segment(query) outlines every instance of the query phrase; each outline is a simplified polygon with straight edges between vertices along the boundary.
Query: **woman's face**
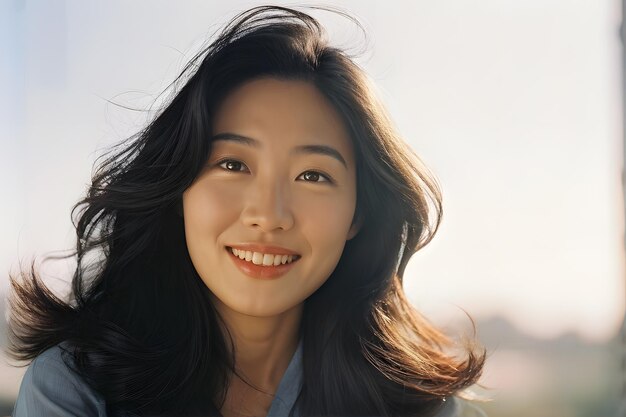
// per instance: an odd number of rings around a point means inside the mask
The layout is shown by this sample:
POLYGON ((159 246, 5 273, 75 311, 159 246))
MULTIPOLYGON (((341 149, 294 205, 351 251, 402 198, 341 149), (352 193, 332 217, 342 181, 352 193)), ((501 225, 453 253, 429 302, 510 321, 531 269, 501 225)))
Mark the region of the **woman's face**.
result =
POLYGON ((194 266, 204 282, 221 304, 234 311, 248 315, 262 317, 277 315, 299 305, 323 284, 337 265, 346 242, 356 234, 358 228, 352 225, 356 202, 356 177, 354 156, 351 141, 338 114, 313 85, 302 81, 289 81, 266 78, 247 82, 226 97, 215 115, 212 150, 205 168, 183 195, 183 206, 186 242, 194 266), (292 263, 283 265, 289 253, 297 255, 292 263), (243 260, 234 255, 230 248, 240 248, 238 254, 243 260))

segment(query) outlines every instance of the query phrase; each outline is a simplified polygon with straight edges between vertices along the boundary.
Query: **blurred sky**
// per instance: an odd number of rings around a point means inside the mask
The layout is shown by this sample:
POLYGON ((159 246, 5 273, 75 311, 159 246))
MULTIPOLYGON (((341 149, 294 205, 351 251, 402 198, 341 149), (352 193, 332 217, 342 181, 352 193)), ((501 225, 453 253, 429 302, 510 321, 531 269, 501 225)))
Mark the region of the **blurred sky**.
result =
MULTIPOLYGON (((364 52, 357 61, 369 72, 401 133, 437 176, 444 192, 444 222, 435 240, 411 259, 404 282, 410 297, 425 313, 441 323, 461 317, 460 307, 476 318, 503 315, 534 336, 551 337, 573 330, 590 339, 605 340, 616 333, 624 313, 623 211, 620 184, 622 147, 619 26, 621 9, 618 0, 523 0, 428 0, 388 2, 347 0, 323 3, 346 9, 362 21, 367 38, 351 23, 327 13, 315 13, 328 27, 333 41, 353 53, 364 52)), ((69 210, 87 189, 93 162, 103 148, 139 130, 148 114, 125 110, 107 101, 146 110, 163 90, 210 35, 237 12, 261 2, 245 1, 58 1, 42 2, 0 0, 0 190, 0 270, 16 270, 18 259, 74 246, 69 210)), ((52 286, 70 273, 70 264, 54 263, 45 268, 52 286)), ((1 274, 0 289, 8 288, 6 274, 1 274)))

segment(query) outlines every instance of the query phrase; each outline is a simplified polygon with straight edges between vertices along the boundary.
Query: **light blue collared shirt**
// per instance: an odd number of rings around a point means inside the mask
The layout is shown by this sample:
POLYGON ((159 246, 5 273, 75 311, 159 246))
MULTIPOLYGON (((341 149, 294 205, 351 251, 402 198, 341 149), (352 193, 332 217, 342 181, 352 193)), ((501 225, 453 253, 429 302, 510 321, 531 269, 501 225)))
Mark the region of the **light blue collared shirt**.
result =
MULTIPOLYGON (((90 388, 81 377, 72 372, 63 361, 61 346, 57 345, 40 354, 28 367, 21 384, 17 400, 13 412, 12 417, 57 417, 80 416, 107 417, 106 404, 101 395, 90 388)), ((303 369, 302 360, 302 341, 301 339, 279 384, 277 391, 268 411, 267 417, 300 417, 299 411, 295 404, 301 389, 303 369)), ((484 417, 484 413, 470 404, 452 397, 435 417, 484 417)))

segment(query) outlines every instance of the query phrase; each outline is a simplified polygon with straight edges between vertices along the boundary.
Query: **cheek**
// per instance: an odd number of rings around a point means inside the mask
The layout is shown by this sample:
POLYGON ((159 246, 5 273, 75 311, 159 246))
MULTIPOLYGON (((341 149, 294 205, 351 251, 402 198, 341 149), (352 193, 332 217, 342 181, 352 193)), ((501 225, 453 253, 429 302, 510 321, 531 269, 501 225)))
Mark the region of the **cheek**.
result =
POLYGON ((341 255, 346 242, 354 214, 355 200, 352 195, 336 196, 329 198, 320 198, 309 201, 302 205, 302 214, 299 218, 299 224, 311 247, 311 252, 318 263, 330 274, 336 265, 341 255))
POLYGON ((220 233, 235 221, 237 217, 237 200, 228 187, 216 187, 215 184, 210 185, 205 181, 199 181, 183 193, 183 215, 187 244, 190 252, 197 252, 202 248, 207 249, 212 247, 206 243, 215 242, 220 233))
POLYGON ((338 238, 343 235, 344 241, 350 226, 354 215, 356 200, 356 194, 351 188, 346 189, 342 189, 335 193, 321 194, 316 194, 312 192, 301 194, 296 200, 297 210, 302 214, 299 219, 304 226, 310 228, 310 232, 319 239, 325 236, 329 239, 333 240, 338 238))

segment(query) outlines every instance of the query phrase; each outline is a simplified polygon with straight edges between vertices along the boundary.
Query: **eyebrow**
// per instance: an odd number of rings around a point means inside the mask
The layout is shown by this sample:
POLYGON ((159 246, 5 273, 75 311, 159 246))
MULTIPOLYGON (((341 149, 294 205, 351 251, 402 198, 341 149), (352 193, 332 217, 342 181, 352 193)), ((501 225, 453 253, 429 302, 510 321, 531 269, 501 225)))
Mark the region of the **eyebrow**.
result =
MULTIPOLYGON (((328 156, 333 158, 340 162, 347 170, 347 163, 339 151, 332 147, 325 145, 312 145, 299 145, 293 149, 292 153, 297 154, 315 154, 328 156)), ((261 146, 261 142, 256 139, 232 133, 224 132, 226 133, 220 133, 212 137, 212 141, 225 141, 234 142, 248 146, 259 148, 261 146)))

